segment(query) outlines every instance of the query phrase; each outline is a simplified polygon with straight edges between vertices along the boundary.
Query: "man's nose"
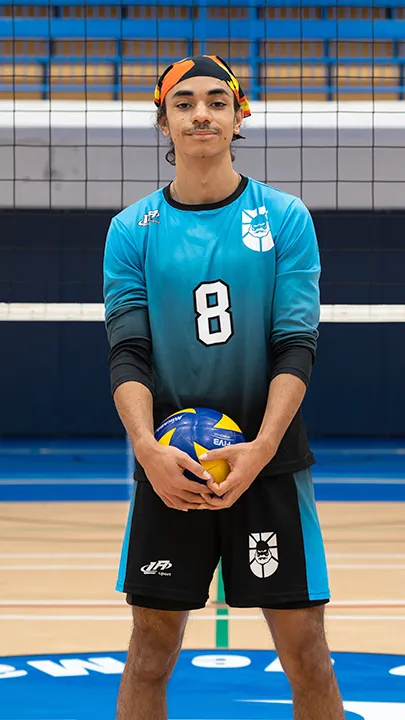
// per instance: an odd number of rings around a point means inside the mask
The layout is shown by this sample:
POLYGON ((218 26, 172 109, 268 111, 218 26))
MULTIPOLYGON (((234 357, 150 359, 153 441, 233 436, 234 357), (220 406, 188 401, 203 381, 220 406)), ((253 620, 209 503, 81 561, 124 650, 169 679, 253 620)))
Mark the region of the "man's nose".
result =
POLYGON ((193 122, 196 122, 200 124, 207 123, 211 122, 212 118, 209 109, 204 102, 199 102, 195 107, 193 115, 193 122))

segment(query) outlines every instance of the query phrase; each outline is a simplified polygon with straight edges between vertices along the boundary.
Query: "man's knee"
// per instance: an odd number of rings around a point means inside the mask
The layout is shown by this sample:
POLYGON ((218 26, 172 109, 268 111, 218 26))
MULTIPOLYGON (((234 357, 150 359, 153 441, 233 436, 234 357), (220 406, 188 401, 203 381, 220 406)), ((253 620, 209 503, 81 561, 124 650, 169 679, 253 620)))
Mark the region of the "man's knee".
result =
POLYGON ((160 617, 159 622, 140 623, 134 616, 134 626, 130 642, 129 655, 132 659, 131 668, 138 680, 148 682, 168 680, 172 671, 181 647, 184 628, 171 622, 165 623, 160 617))
POLYGON ((280 661, 292 686, 299 686, 307 688, 324 686, 329 684, 333 677, 333 671, 328 647, 325 638, 323 634, 319 634, 309 642, 306 640, 294 643, 291 647, 284 649, 280 654, 280 661))
POLYGON ((319 685, 330 682, 333 672, 324 629, 324 607, 314 607, 309 609, 286 611, 264 611, 267 620, 274 638, 280 661, 291 683, 297 685, 304 685, 309 688, 313 685, 319 685))

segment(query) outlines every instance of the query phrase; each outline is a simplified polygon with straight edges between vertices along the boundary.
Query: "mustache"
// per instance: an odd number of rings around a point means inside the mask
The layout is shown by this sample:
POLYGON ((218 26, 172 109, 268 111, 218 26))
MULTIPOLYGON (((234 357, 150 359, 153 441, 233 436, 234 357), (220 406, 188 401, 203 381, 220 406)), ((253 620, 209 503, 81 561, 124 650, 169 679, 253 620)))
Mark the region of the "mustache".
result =
POLYGON ((191 135, 195 133, 197 131, 207 131, 207 130, 216 134, 218 134, 218 131, 214 128, 211 127, 207 125, 198 125, 200 126, 195 126, 186 132, 186 134, 191 135))

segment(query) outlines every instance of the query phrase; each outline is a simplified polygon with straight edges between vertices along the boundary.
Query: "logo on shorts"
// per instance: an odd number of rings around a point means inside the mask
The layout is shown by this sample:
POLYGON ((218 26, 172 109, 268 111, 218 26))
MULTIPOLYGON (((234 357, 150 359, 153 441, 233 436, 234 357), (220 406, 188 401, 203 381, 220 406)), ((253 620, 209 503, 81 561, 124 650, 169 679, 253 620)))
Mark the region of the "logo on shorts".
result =
POLYGON ((268 213, 264 205, 256 209, 242 211, 242 238, 244 243, 248 248, 257 252, 265 252, 270 250, 274 244, 268 220, 268 213))
POLYGON ((142 573, 146 575, 153 575, 157 574, 161 576, 171 576, 171 573, 166 571, 172 568, 172 563, 168 560, 160 560, 156 561, 151 561, 150 563, 143 566, 141 568, 142 573))
POLYGON ((249 536, 249 558, 250 568, 253 574, 260 578, 268 577, 275 573, 279 565, 277 543, 277 537, 275 532, 268 532, 266 533, 251 533, 249 536))

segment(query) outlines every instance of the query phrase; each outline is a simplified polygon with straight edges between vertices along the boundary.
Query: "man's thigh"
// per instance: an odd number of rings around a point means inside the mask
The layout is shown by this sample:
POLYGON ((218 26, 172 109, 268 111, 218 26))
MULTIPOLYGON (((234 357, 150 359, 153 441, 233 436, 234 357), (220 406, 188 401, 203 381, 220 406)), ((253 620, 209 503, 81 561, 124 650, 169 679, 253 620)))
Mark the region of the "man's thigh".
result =
POLYGON ((272 636, 279 655, 300 655, 307 649, 313 648, 315 644, 322 643, 326 643, 324 623, 325 605, 320 605, 306 608, 286 610, 261 608, 270 630, 272 636))

